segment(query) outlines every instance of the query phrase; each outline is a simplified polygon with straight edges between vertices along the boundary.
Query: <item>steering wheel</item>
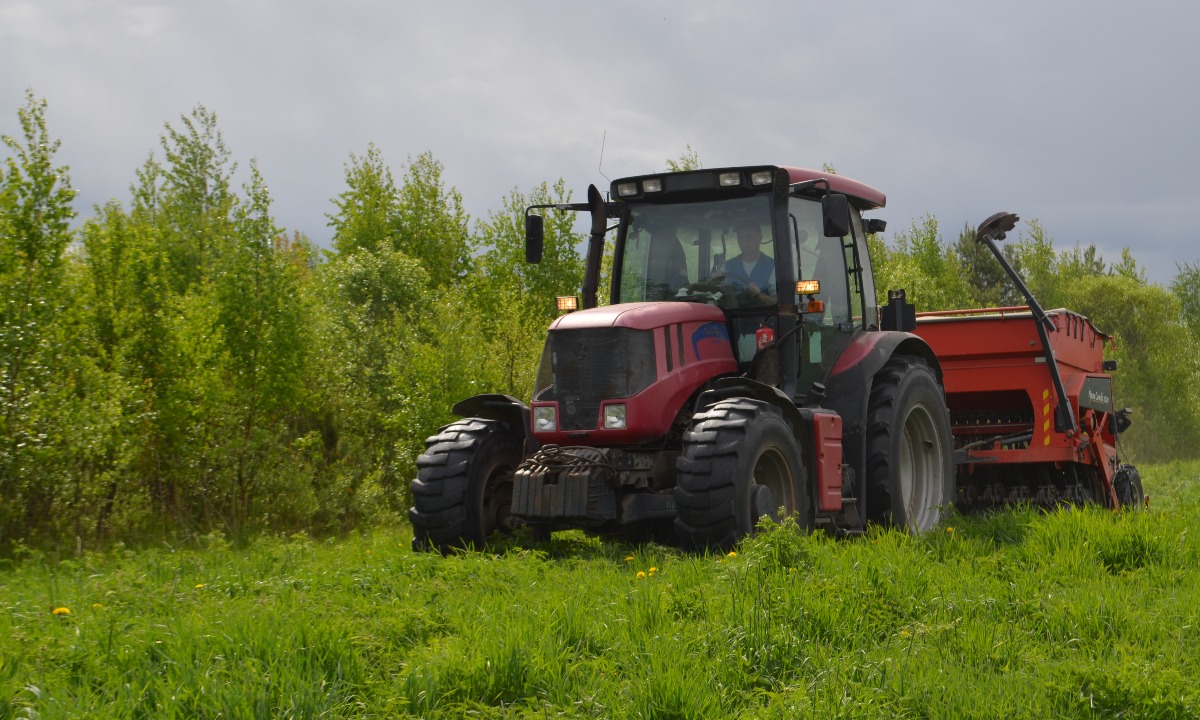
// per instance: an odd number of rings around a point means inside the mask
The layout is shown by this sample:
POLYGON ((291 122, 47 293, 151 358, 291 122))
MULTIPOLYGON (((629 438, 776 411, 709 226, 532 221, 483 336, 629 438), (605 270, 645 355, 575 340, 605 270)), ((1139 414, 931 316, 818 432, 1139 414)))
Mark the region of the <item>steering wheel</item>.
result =
POLYGON ((693 302, 701 302, 723 308, 738 308, 737 294, 732 286, 724 283, 718 283, 708 279, 701 279, 680 288, 674 299, 693 302))

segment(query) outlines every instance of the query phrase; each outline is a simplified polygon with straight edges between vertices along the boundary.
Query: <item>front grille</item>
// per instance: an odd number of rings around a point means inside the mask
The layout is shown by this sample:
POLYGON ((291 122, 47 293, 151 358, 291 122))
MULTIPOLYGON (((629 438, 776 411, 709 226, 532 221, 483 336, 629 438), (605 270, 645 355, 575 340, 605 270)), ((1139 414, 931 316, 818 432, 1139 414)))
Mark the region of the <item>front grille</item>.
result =
POLYGON ((600 406, 603 400, 630 397, 652 384, 656 378, 653 335, 651 331, 616 328, 552 331, 547 339, 554 384, 538 395, 538 400, 555 400, 559 402, 561 430, 591 430, 597 427, 600 406))

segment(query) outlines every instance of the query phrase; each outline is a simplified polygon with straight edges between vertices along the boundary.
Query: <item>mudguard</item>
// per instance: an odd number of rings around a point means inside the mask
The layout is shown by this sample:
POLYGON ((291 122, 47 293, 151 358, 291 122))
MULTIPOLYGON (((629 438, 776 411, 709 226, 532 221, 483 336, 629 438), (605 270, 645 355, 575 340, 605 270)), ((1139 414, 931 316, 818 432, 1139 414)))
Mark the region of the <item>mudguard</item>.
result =
POLYGON ((813 456, 811 425, 811 411, 806 412, 796 406, 786 393, 773 386, 746 377, 736 376, 719 378, 711 382, 709 389, 697 396, 694 413, 702 412, 717 402, 732 398, 748 398, 769 404, 778 408, 791 427, 793 435, 799 440, 806 464, 813 456))
POLYGON ((840 418, 835 419, 839 440, 836 444, 836 457, 830 456, 827 462, 822 462, 822 448, 818 447, 818 436, 822 429, 817 427, 818 417, 835 415, 831 410, 807 407, 798 408, 787 394, 774 387, 746 377, 726 377, 713 381, 712 387, 697 398, 695 413, 701 412, 717 402, 732 398, 750 398, 779 408, 800 445, 804 465, 812 471, 807 476, 808 490, 814 512, 818 515, 841 510, 843 477, 841 468, 843 455, 840 440, 840 418), (831 502, 836 502, 836 507, 831 507, 831 502), (837 499, 831 501, 830 494, 837 499))
POLYGON ((481 394, 464 399, 453 406, 452 413, 464 418, 475 417, 500 421, 511 433, 523 441, 524 449, 523 456, 527 457, 541 446, 531 434, 531 417, 529 407, 516 398, 502 394, 481 394))
POLYGON ((805 434, 799 431, 804 425, 804 420, 796 406, 786 394, 774 387, 746 377, 724 377, 713 380, 709 389, 701 393, 697 398, 693 414, 702 412, 717 402, 734 397, 744 397, 767 403, 779 407, 783 415, 793 427, 793 432, 799 437, 805 434))
POLYGON ((940 386, 943 382, 941 365, 929 345, 921 338, 911 333, 891 331, 859 332, 840 353, 825 382, 827 391, 823 406, 834 410, 843 418, 843 437, 844 459, 854 470, 856 488, 855 496, 862 499, 866 494, 866 417, 874 378, 894 354, 921 357, 933 370, 940 386))

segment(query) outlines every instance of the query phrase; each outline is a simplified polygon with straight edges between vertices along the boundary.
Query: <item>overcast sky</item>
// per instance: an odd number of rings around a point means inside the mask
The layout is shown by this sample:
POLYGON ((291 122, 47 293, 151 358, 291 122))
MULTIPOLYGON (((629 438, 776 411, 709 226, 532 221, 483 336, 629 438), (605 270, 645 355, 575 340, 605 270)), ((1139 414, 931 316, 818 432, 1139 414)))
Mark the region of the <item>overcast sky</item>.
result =
POLYGON ((1200 193, 1200 42, 1200 4, 1188 2, 961 2, 717 2, 452 2, 226 0, 151 2, 128 0, 0 0, 0 133, 15 134, 26 88, 47 101, 50 133, 63 141, 59 161, 69 165, 81 215, 110 198, 127 202, 136 169, 157 146, 164 127, 201 104, 216 113, 227 144, 243 169, 255 157, 271 189, 277 222, 328 245, 330 200, 344 189, 345 163, 375 142, 399 179, 408 157, 430 150, 475 219, 484 219, 510 191, 563 177, 579 199, 591 182, 660 170, 690 144, 706 167, 763 163, 820 167, 823 163, 887 192, 889 235, 927 214, 936 215, 947 239, 1000 209, 1039 219, 1060 249, 1093 242, 1110 262, 1128 245, 1153 282, 1169 283, 1179 262, 1200 260, 1189 210, 1200 193))

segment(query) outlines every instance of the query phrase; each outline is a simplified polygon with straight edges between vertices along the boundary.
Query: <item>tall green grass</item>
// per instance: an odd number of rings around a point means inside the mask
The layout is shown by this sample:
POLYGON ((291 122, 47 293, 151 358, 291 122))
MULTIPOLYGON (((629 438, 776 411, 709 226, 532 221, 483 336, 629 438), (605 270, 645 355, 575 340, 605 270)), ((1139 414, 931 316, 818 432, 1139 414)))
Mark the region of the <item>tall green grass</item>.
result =
POLYGON ((332 543, 300 537, 264 540, 243 551, 212 537, 195 547, 126 550, 59 560, 31 552, 0 572, 0 718, 551 717, 712 718, 1200 717, 1200 548, 1191 527, 1200 519, 1200 463, 1178 463, 1145 470, 1149 512, 1014 510, 982 517, 956 518, 921 539, 883 530, 843 540, 804 535, 787 523, 744 543, 733 556, 691 556, 654 545, 630 547, 567 534, 532 550, 515 543, 448 558, 411 553, 405 530, 387 530, 332 543))

